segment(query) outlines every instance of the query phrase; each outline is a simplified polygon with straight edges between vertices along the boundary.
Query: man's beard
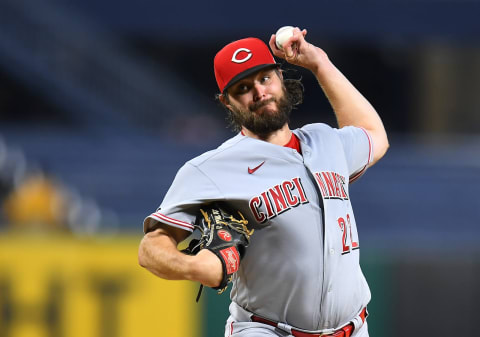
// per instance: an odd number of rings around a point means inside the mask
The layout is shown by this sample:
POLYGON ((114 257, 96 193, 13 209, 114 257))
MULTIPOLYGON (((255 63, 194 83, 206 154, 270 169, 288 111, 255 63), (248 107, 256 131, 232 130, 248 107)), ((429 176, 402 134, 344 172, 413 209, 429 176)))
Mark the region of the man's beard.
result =
POLYGON ((242 109, 232 105, 231 108, 231 115, 235 124, 243 126, 261 138, 267 138, 271 133, 280 129, 287 123, 289 122, 290 113, 293 107, 293 103, 289 100, 284 89, 284 95, 278 99, 273 97, 267 100, 254 103, 249 106, 248 110, 242 109), (265 106, 273 102, 277 102, 277 111, 273 111, 270 109, 264 109, 265 106), (255 113, 260 109, 264 108, 261 113, 255 113))

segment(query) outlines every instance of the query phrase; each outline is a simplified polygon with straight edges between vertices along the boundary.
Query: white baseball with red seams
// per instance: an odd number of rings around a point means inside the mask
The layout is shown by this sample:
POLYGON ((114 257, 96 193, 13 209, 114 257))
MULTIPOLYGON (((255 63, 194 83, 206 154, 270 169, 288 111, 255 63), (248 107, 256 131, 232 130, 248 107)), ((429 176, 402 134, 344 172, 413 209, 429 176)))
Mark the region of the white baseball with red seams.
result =
MULTIPOLYGON (((289 147, 280 146, 238 134, 217 148, 187 162, 179 171, 158 210, 144 220, 144 230, 148 231, 157 221, 192 232, 196 213, 203 204, 218 200, 227 201, 232 209, 238 209, 256 230, 234 277, 231 293, 230 315, 226 335, 242 336, 242 329, 252 330, 262 325, 249 320, 249 315, 254 314, 295 328, 313 332, 326 331, 340 327, 356 317, 370 300, 370 291, 359 265, 360 244, 355 220, 350 201, 349 184, 351 178, 358 178, 365 170, 373 156, 371 139, 365 130, 351 126, 338 129, 320 123, 307 125, 293 131, 300 141, 301 153, 289 147)), ((360 328, 354 336, 365 336, 360 328)), ((263 325, 261 332, 269 328, 263 325)))

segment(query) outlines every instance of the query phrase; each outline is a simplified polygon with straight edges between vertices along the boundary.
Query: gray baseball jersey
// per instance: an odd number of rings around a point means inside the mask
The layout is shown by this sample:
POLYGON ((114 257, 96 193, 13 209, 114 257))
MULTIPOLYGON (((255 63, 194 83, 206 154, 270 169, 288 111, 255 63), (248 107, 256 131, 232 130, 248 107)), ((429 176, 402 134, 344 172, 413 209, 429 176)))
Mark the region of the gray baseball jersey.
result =
POLYGON ((350 202, 349 182, 359 177, 366 169, 372 158, 372 145, 369 135, 364 129, 353 127, 335 129, 323 124, 311 124, 293 131, 300 141, 302 154, 291 148, 276 145, 239 134, 224 143, 216 149, 205 153, 187 162, 179 171, 158 210, 144 220, 145 232, 158 221, 192 232, 196 214, 202 204, 217 200, 223 200, 242 212, 252 227, 257 228, 233 281, 230 298, 234 304, 231 314, 238 317, 235 306, 260 316, 305 330, 316 331, 340 327, 353 319, 370 300, 370 292, 359 265, 359 242, 355 220, 350 202))

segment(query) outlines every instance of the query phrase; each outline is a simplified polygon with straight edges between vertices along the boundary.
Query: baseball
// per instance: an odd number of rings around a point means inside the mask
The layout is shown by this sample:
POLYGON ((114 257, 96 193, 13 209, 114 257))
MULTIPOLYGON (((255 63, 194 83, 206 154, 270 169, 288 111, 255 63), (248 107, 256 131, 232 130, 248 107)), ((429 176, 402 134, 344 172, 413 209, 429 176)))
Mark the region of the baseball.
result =
POLYGON ((276 34, 276 45, 279 49, 283 50, 283 45, 293 34, 294 27, 290 26, 284 26, 277 30, 276 34))

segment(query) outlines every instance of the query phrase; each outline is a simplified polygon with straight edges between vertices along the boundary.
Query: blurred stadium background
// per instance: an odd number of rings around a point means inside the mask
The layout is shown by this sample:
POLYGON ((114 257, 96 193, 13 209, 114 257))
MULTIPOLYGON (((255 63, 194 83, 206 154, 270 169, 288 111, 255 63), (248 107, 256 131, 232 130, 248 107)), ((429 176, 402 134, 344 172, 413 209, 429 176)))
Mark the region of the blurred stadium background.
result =
MULTIPOLYGON (((223 110, 213 100, 217 92, 213 71, 213 56, 221 46, 236 39, 254 35, 266 41, 279 26, 294 25, 308 29, 308 40, 324 48, 332 60, 377 108, 390 135, 391 148, 384 159, 350 189, 361 236, 363 268, 373 292, 369 321, 371 337, 417 335, 478 335, 476 320, 480 298, 480 196, 480 24, 480 2, 476 0, 406 0, 267 2, 70 0, 66 1, 0 0, 0 337, 41 337, 222 336, 228 298, 207 289, 199 305, 194 302, 197 286, 186 282, 164 282, 138 267, 136 257, 144 217, 157 208, 177 170, 186 160, 216 146, 232 134, 225 126, 223 110)), ((333 125, 334 117, 311 73, 291 67, 293 76, 303 77, 306 87, 305 105, 293 115, 293 127, 321 120, 333 125)))

